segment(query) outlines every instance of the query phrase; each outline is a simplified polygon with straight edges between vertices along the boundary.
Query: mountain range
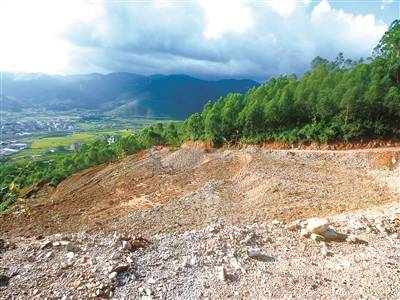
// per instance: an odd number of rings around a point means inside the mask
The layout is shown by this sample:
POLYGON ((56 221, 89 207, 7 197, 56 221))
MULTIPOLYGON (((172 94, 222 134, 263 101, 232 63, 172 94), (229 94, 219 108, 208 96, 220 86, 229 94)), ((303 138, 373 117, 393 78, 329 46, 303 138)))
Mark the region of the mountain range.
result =
POLYGON ((60 112, 75 109, 83 109, 94 110, 104 114, 120 116, 132 116, 165 117, 177 119, 182 119, 196 112, 200 112, 206 102, 215 100, 224 95, 231 92, 245 93, 249 88, 260 85, 256 81, 229 79, 214 81, 203 80, 186 75, 157 75, 147 76, 128 73, 122 73, 75 75, 69 75, 65 76, 34 73, 3 73, 3 92, 1 109, 8 111, 20 111, 24 109, 42 109, 60 112))

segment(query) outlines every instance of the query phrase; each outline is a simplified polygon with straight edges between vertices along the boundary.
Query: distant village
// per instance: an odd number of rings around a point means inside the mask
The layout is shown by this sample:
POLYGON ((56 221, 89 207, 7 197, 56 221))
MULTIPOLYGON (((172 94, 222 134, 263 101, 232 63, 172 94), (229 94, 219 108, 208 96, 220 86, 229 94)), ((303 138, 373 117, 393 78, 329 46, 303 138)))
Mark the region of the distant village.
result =
POLYGON ((0 141, 0 156, 11 155, 23 150, 26 149, 27 145, 26 143, 21 143, 16 140, 12 140, 8 141, 0 141))
MULTIPOLYGON (((0 156, 5 156, 14 154, 19 152, 27 148, 27 144, 20 141, 17 139, 20 138, 27 137, 33 134, 40 132, 45 132, 68 131, 73 132, 76 128, 76 121, 70 120, 55 119, 53 120, 43 120, 19 121, 15 122, 9 121, 1 124, 1 128, 2 136, 6 138, 0 141, 0 156)), ((73 145, 72 148, 76 148, 76 145, 73 145)))
POLYGON ((9 136, 22 137, 32 135, 33 133, 40 132, 70 131, 74 131, 76 128, 76 120, 69 120, 56 119, 52 120, 41 120, 19 121, 16 122, 10 121, 1 124, 1 131, 4 136, 9 136))

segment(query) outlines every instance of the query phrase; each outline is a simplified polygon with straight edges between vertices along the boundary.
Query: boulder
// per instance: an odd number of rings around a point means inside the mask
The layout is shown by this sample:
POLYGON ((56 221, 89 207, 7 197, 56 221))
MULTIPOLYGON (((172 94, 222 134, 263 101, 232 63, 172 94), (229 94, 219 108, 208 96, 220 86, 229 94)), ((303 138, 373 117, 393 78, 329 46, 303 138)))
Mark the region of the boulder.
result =
POLYGON ((325 218, 312 218, 307 221, 307 226, 306 228, 307 232, 311 234, 311 233, 320 234, 329 230, 329 227, 331 224, 329 220, 325 218))

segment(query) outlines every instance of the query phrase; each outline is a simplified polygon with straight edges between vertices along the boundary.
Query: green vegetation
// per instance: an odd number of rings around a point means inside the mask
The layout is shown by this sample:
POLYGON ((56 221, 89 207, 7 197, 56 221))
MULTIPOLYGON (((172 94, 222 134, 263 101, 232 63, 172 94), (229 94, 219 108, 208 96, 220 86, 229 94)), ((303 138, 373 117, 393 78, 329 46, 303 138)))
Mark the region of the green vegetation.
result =
MULTIPOLYGON (((335 61, 330 62, 319 57, 313 60, 311 69, 300 80, 293 76, 281 76, 250 90, 245 94, 229 94, 215 102, 206 104, 202 112, 193 115, 182 123, 159 123, 145 128, 137 135, 117 135, 117 142, 110 145, 103 139, 84 145, 73 153, 58 153, 36 160, 9 162, 3 163, 0 169, 0 195, 1 199, 0 212, 7 208, 19 196, 23 195, 23 189, 40 182, 56 185, 67 176, 83 169, 99 164, 115 160, 155 145, 178 145, 184 140, 205 140, 217 143, 234 143, 238 142, 251 143, 272 140, 288 142, 303 142, 310 141, 325 142, 337 140, 347 141, 374 138, 400 138, 400 21, 395 21, 377 46, 374 56, 367 62, 346 60, 341 53, 335 61)), ((32 147, 53 147, 55 137, 32 143, 32 147)), ((57 140, 58 145, 63 141, 57 140)))
POLYGON ((212 141, 216 143, 248 142, 255 143, 264 141, 275 140, 292 143, 309 141, 326 142, 338 140, 344 141, 377 138, 400 138, 400 21, 395 21, 388 32, 383 37, 375 51, 375 55, 366 63, 361 60, 356 62, 344 59, 341 53, 333 62, 318 57, 312 61, 312 69, 304 74, 300 80, 293 75, 275 78, 256 88, 251 89, 245 94, 230 94, 213 103, 208 103, 202 113, 193 115, 185 122, 185 139, 197 140, 198 139, 212 141))
MULTIPOLYGON (((129 132, 125 131, 120 131, 116 137, 116 142, 112 144, 108 144, 105 137, 87 144, 83 144, 80 148, 73 152, 63 151, 59 149, 54 153, 46 153, 35 159, 20 159, 13 161, 9 158, 4 158, 0 168, 0 196, 2 200, 0 203, 0 213, 14 203, 17 198, 24 195, 25 189, 37 183, 44 182, 52 186, 56 186, 61 181, 68 176, 81 170, 100 164, 117 160, 126 156, 137 152, 156 144, 164 144, 177 145, 179 141, 175 123, 170 122, 164 127, 163 123, 159 123, 155 126, 151 126, 141 131, 140 135, 136 136, 129 132)), ((45 143, 39 144, 41 148, 57 145, 52 141, 59 138, 47 138, 45 143)), ((93 137, 90 135, 80 135, 80 137, 93 137)), ((57 140, 57 144, 63 141, 57 140)), ((68 142, 73 141, 68 138, 68 142)))

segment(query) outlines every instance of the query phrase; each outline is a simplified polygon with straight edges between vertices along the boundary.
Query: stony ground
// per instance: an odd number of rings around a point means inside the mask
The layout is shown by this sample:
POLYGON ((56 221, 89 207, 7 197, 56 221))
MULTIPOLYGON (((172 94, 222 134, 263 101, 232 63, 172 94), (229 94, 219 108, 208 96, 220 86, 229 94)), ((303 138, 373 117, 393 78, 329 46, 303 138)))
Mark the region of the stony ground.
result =
POLYGON ((355 299, 365 298, 400 299, 400 177, 398 165, 399 151, 395 149, 380 151, 271 151, 253 148, 243 150, 208 152, 188 149, 153 151, 129 158, 117 164, 98 167, 75 175, 60 185, 56 191, 39 190, 32 199, 23 201, 0 218, 0 299, 266 299, 355 299), (316 219, 324 225, 316 228, 308 218, 329 216, 328 220, 316 219))
POLYGON ((399 299, 400 293, 400 209, 395 206, 386 208, 385 214, 374 211, 333 217, 331 226, 339 233, 348 234, 347 239, 329 242, 319 242, 303 237, 295 226, 275 221, 271 223, 236 227, 213 224, 201 229, 178 234, 157 235, 150 238, 148 242, 136 237, 138 247, 126 246, 129 239, 135 241, 134 237, 117 234, 92 234, 82 233, 46 236, 41 239, 20 239, 2 246, 2 277, 0 281, 0 295, 2 299, 98 299, 102 298, 125 299, 255 299, 269 298, 290 299, 325 299, 329 298, 344 299, 378 298, 383 299, 399 299), (261 248, 260 256, 250 257, 247 250, 261 248))

